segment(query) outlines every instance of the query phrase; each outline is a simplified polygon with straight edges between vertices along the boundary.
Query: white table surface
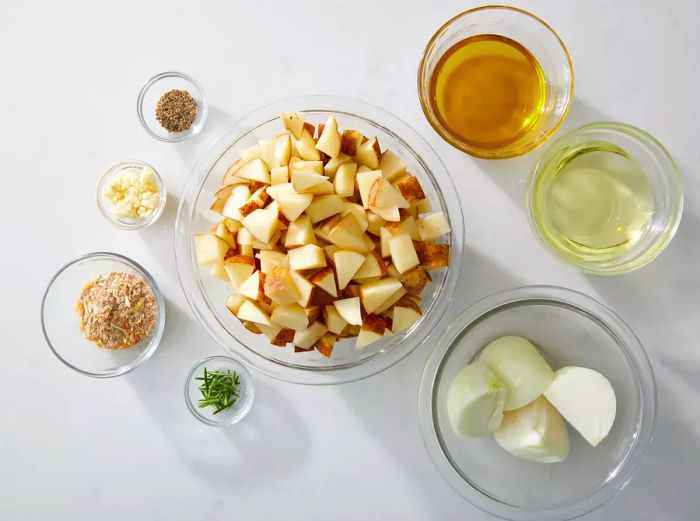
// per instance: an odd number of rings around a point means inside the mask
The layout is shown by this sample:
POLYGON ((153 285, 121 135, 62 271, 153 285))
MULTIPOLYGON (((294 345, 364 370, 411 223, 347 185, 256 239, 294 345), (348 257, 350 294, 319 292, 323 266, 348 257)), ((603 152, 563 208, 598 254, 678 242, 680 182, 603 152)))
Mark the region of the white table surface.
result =
POLYGON ((342 386, 318 388, 287 384, 256 374, 257 402, 249 417, 235 429, 217 430, 198 423, 185 408, 180 390, 187 370, 200 357, 223 352, 194 321, 178 285, 172 243, 176 199, 193 163, 213 139, 238 116, 277 98, 314 93, 354 97, 382 106, 409 122, 433 145, 448 166, 463 199, 469 249, 453 313, 490 292, 530 283, 556 284, 586 292, 616 309, 642 339, 652 360, 659 386, 659 413, 655 440, 633 481, 621 494, 585 520, 697 520, 700 516, 700 346, 697 341, 700 324, 700 195, 699 94, 700 6, 690 0, 670 2, 607 0, 514 2, 535 12, 556 28, 574 57, 577 93, 565 129, 596 120, 621 120, 649 130, 670 148, 684 175, 687 206, 679 232, 667 251, 651 265, 632 274, 611 278, 588 277, 548 256, 531 235, 523 210, 524 182, 537 152, 512 161, 484 162, 465 156, 441 141, 424 120, 416 95, 416 69, 425 44, 439 24, 475 2, 357 1, 198 2, 192 1, 43 2, 4 0, 0 4, 0 145, 2 254, 0 393, 0 520, 168 520, 218 518, 305 520, 492 520, 456 495, 439 476, 423 447, 417 426, 416 395, 420 372, 429 352, 425 348, 375 378, 342 386), (164 341, 154 357, 138 370, 119 379, 98 380, 81 376, 60 364, 45 345, 39 326, 39 302, 47 280, 62 263, 81 254, 107 249, 131 256, 152 272, 166 295, 169 317, 164 341), (172 200, 158 224, 143 232, 120 232, 100 217, 92 199, 98 175, 111 161, 135 157, 153 164, 164 176, 172 200), (190 73, 202 83, 210 99, 210 115, 202 135, 181 144, 157 143, 141 129, 134 106, 140 85, 155 73, 174 69, 190 73))

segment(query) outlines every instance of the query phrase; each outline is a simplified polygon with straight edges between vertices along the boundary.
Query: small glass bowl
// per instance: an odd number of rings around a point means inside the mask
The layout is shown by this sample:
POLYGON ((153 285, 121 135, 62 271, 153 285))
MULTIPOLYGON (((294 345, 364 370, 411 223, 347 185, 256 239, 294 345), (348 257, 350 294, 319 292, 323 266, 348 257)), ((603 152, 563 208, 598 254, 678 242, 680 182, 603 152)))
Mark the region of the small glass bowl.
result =
POLYGON ((560 137, 550 145, 533 168, 527 185, 527 207, 528 219, 532 229, 541 244, 554 255, 574 265, 583 271, 599 275, 612 275, 630 272, 647 264, 656 258, 668 245, 677 231, 681 219, 683 207, 683 189, 681 176, 673 159, 660 142, 643 130, 627 124, 612 122, 601 122, 586 125, 560 137), (558 239, 560 235, 554 225, 546 217, 546 203, 551 183, 544 181, 544 172, 560 161, 570 148, 584 143, 608 143, 622 150, 638 162, 646 176, 653 194, 653 212, 643 236, 631 247, 613 256, 599 256, 593 255, 582 257, 566 250, 558 239))
POLYGON ((460 314, 446 329, 437 341, 423 373, 419 393, 419 421, 424 441, 434 463, 446 481, 463 497, 486 512, 507 519, 522 521, 557 521, 575 518, 599 507, 609 500, 627 484, 644 455, 651 439, 656 413, 656 387, 652 368, 642 345, 633 332, 618 315, 590 297, 568 289, 550 286, 523 287, 492 295, 476 303, 460 314), (453 432, 446 411, 446 393, 455 375, 491 341, 506 334, 526 337, 540 348, 553 369, 569 366, 587 367, 602 373, 613 386, 617 400, 617 414, 610 433, 597 447, 592 447, 569 425, 570 450, 568 458, 561 463, 541 464, 516 458, 498 446, 492 436, 481 438, 462 438, 453 432))
POLYGON ((95 252, 80 257, 71 261, 62 267, 50 281, 42 299, 41 310, 41 323, 44 336, 48 345, 59 360, 72 369, 87 376, 102 378, 119 376, 130 372, 151 357, 159 345, 164 331, 166 314, 163 296, 155 281, 144 268, 132 260, 119 254, 104 252, 95 252), (75 305, 85 284, 102 274, 115 271, 129 273, 140 276, 151 288, 156 298, 158 309, 158 320, 154 331, 137 345, 127 349, 110 349, 100 348, 85 338, 80 330, 75 305))
POLYGON ((237 423, 248 414, 253 405, 255 393, 254 385, 251 375, 244 365, 233 358, 225 356, 212 356, 203 359, 193 366, 188 375, 185 384, 185 401, 190 412, 199 420, 208 425, 216 427, 223 427, 237 423), (210 407, 199 408, 198 402, 202 396, 199 388, 202 382, 195 379, 202 376, 205 366, 208 371, 227 370, 235 371, 239 375, 240 391, 240 398, 234 405, 218 414, 213 414, 214 409, 210 407))
POLYGON ((137 102, 137 110, 139 119, 146 132, 156 139, 165 142, 179 142, 199 133, 205 123, 208 112, 208 104, 203 88, 195 79, 183 73, 177 72, 164 72, 155 76, 146 82, 140 91, 137 102), (173 89, 184 90, 190 94, 197 104, 197 114, 194 122, 187 130, 180 132, 170 132, 161 126, 156 117, 156 105, 162 95, 173 89))
POLYGON ((162 214, 166 205, 167 197, 167 192, 161 177, 153 167, 143 161, 135 160, 124 160, 111 165, 103 174, 98 183, 96 195, 98 207, 105 218, 117 227, 126 230, 140 230, 154 223, 162 214), (147 168, 153 172, 160 195, 160 202, 158 206, 149 216, 142 218, 119 218, 114 216, 111 212, 111 201, 104 195, 109 185, 115 177, 125 170, 132 168, 143 170, 147 168))
POLYGON ((553 29, 541 19, 524 10, 508 6, 490 5, 468 10, 450 19, 433 35, 424 52, 418 71, 418 90, 421 106, 428 121, 437 133, 451 145, 473 156, 485 159, 503 159, 522 155, 538 147, 556 132, 568 113, 573 97, 574 79, 572 62, 564 43, 553 29), (457 43, 467 38, 483 34, 492 34, 507 37, 518 42, 531 52, 540 64, 545 80, 546 97, 539 119, 528 132, 507 146, 495 148, 482 148, 466 143, 443 125, 433 107, 430 84, 436 66, 444 54, 457 43))

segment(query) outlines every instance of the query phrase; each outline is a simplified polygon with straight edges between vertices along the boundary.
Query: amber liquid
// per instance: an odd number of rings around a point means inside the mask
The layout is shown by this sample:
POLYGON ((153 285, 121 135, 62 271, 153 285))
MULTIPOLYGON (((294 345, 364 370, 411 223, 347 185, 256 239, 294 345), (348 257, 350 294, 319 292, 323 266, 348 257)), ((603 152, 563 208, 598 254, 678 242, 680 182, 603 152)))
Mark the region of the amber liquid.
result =
POLYGON ((518 42, 502 36, 486 34, 470 37, 454 45, 438 61, 430 81, 430 99, 432 107, 440 122, 457 140, 474 147, 485 149, 496 149, 516 143, 535 126, 542 111, 546 95, 545 81, 541 66, 532 54, 518 42))

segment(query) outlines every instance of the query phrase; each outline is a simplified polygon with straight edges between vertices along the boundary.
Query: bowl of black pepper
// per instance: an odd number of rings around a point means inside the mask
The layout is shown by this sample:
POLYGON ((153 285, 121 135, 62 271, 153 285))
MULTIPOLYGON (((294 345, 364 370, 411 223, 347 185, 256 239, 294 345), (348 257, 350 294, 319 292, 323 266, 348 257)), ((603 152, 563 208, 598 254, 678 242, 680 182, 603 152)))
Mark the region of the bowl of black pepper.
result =
POLYGON ((137 110, 140 122, 148 134, 158 140, 166 142, 174 142, 181 141, 198 133, 203 126, 207 116, 207 101, 204 91, 199 83, 193 78, 183 73, 177 72, 165 72, 157 75, 146 82, 139 93, 137 104, 137 110))

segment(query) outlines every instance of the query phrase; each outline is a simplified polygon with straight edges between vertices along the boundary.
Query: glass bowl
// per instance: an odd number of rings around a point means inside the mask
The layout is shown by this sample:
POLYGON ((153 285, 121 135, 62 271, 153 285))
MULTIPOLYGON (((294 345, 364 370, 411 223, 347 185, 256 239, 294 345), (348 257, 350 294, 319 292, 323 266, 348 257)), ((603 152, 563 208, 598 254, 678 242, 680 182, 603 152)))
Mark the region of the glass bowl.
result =
POLYGON ((175 250, 178 272, 185 295, 195 315, 203 326, 221 346, 242 359, 253 368, 278 379, 305 384, 332 384, 360 379, 384 370, 402 359, 424 342, 438 326, 450 304, 462 266, 464 230, 460 199, 445 166, 429 145, 406 123, 381 109, 355 100, 322 96, 309 96, 279 101, 263 107, 246 116, 222 135, 198 161, 187 181, 181 198, 176 221, 175 250), (281 349, 270 345, 266 337, 254 334, 244 328, 224 305, 231 291, 224 282, 211 276, 196 264, 193 234, 209 230, 219 216, 209 209, 215 193, 228 166, 248 147, 281 131, 278 114, 282 111, 300 111, 312 123, 324 122, 330 114, 335 116, 341 129, 355 129, 369 136, 377 136, 382 147, 393 150, 406 160, 409 172, 418 177, 427 196, 432 201, 433 211, 445 211, 452 231, 443 238, 451 247, 449 268, 431 272, 434 281, 423 292, 423 316, 414 326, 402 333, 388 336, 358 352, 350 340, 338 341, 330 359, 316 352, 296 353, 290 348, 281 349))
POLYGON ((146 132, 157 140, 167 142, 179 142, 199 133, 205 123, 208 112, 208 104, 203 88, 195 79, 183 73, 177 72, 164 72, 155 76, 146 82, 140 91, 137 101, 137 110, 139 119, 146 132), (197 114, 194 122, 187 130, 180 132, 170 132, 161 126, 156 117, 156 105, 162 95, 173 89, 184 90, 190 94, 197 104, 197 114))
POLYGON ((223 427, 237 423, 247 415, 253 406, 255 392, 253 380, 248 370, 240 363, 231 357, 223 356, 212 356, 203 359, 193 366, 187 377, 184 390, 187 407, 196 418, 207 425, 218 427, 223 427), (232 407, 214 415, 211 407, 200 408, 198 402, 202 395, 199 389, 201 382, 195 378, 202 377, 205 366, 208 371, 229 370, 239 374, 239 399, 232 407))
POLYGON ((567 114, 573 98, 574 79, 571 59, 565 46, 555 31, 541 19, 526 11, 512 7, 493 5, 468 10, 450 19, 433 35, 424 52, 418 71, 418 90, 421 106, 428 121, 437 133, 451 145, 471 155, 485 159, 502 159, 522 155, 541 145, 559 128, 567 114), (483 34, 505 36, 521 44, 532 53, 541 66, 545 81, 546 97, 537 122, 517 140, 502 147, 494 148, 479 147, 465 142, 449 130, 434 109, 430 83, 435 69, 440 60, 450 48, 466 38, 483 34))
POLYGON ((103 174, 98 183, 96 194, 98 208, 104 217, 114 225, 119 228, 126 230, 140 230, 154 223, 162 214, 166 205, 167 197, 167 192, 161 177, 153 167, 143 161, 135 160, 124 160, 111 165, 103 174), (142 218, 122 218, 114 216, 111 212, 111 201, 104 195, 109 185, 117 175, 130 168, 141 170, 149 169, 153 172, 160 196, 160 201, 158 206, 149 216, 142 218))
POLYGON ((419 391, 419 419, 424 441, 434 463, 445 479, 460 495, 484 511, 506 519, 540 521, 571 519, 593 510, 610 499, 627 484, 646 451, 652 435, 656 409, 656 387, 651 365, 639 340, 619 316, 590 297, 568 289, 548 286, 533 286, 519 288, 489 296, 466 309, 445 329, 425 367, 419 391), (569 425, 570 455, 562 463, 544 464, 517 459, 497 445, 492 436, 481 438, 463 438, 454 434, 446 414, 446 394, 450 383, 458 371, 472 360, 491 340, 504 335, 516 335, 526 337, 539 347, 554 370, 569 365, 588 367, 602 373, 611 383, 617 396, 617 415, 609 435, 594 449, 569 425))
POLYGON ((41 325, 47 343, 58 359, 69 367, 84 375, 102 378, 119 376, 128 373, 150 358, 157 348, 163 335, 166 314, 164 299, 155 281, 144 268, 132 260, 119 254, 104 252, 95 252, 77 258, 64 265, 50 281, 42 299, 41 310, 41 325), (114 271, 129 273, 140 276, 151 288, 155 296, 158 308, 158 320, 154 331, 137 345, 127 349, 111 349, 99 348, 85 338, 80 330, 75 308, 76 302, 85 284, 102 274, 114 271))
POLYGON ((602 275, 612 275, 628 272, 641 267, 652 261, 667 247, 677 230, 682 215, 683 203, 683 189, 681 176, 674 161, 666 149, 652 136, 639 128, 626 124, 610 122, 588 124, 560 137, 550 145, 533 169, 528 182, 527 193, 527 208, 530 225, 541 244, 550 252, 586 272, 602 275), (639 239, 631 246, 618 252, 583 254, 572 252, 554 223, 547 216, 547 201, 552 182, 544 173, 550 170, 574 149, 590 143, 601 143, 610 144, 626 153, 639 164, 650 185, 653 196, 653 210, 648 224, 639 239))

